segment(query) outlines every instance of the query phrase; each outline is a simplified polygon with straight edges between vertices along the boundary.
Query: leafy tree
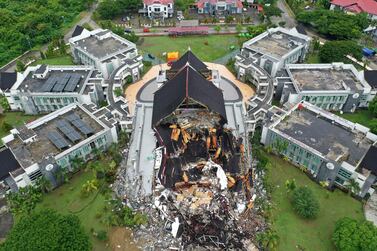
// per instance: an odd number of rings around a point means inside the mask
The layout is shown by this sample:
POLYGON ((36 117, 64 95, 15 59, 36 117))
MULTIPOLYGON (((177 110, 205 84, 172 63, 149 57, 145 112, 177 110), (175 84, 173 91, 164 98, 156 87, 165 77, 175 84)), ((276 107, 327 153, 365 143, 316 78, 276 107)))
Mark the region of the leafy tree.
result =
POLYGON ((41 177, 37 179, 36 184, 36 185, 42 192, 47 193, 52 189, 52 187, 51 183, 45 176, 41 176, 41 177))
POLYGON ((377 134, 377 119, 375 118, 373 118, 369 123, 369 127, 372 133, 377 134))
POLYGON ((273 5, 269 5, 271 6, 264 6, 264 13, 268 18, 273 16, 277 16, 280 17, 282 12, 279 8, 273 5))
POLYGON ((279 242, 279 237, 275 230, 269 230, 268 231, 260 233, 257 234, 256 239, 264 249, 271 250, 271 251, 276 250, 279 242))
POLYGON ((5 96, 1 95, 0 96, 0 106, 4 109, 2 110, 8 111, 10 110, 10 106, 8 102, 8 101, 5 96))
POLYGON ((317 29, 319 33, 327 36, 331 38, 343 40, 352 39, 358 39, 362 35, 362 31, 369 25, 368 17, 364 14, 359 14, 350 16, 345 13, 341 11, 334 11, 322 9, 317 9, 313 11, 304 11, 300 12, 297 16, 297 20, 301 22, 312 26, 317 29))
POLYGON ((225 23, 227 23, 228 24, 233 22, 234 21, 234 17, 230 15, 227 15, 225 18, 225 23))
POLYGON ((16 70, 17 72, 21 72, 25 71, 25 67, 26 68, 24 63, 22 61, 18 60, 17 59, 16 66, 16 70))
POLYGON ((293 180, 286 180, 285 185, 288 192, 294 191, 296 189, 297 185, 295 179, 291 179, 293 180))
POLYGON ((244 27, 240 24, 237 24, 235 30, 236 28, 236 32, 238 33, 242 32, 243 28, 244 27))
POLYGON ((361 251, 359 250, 368 251, 377 250, 377 228, 371 222, 364 220, 359 222, 359 221, 347 217, 341 219, 336 222, 335 229, 333 234, 332 239, 338 251, 361 251))
POLYGON ((7 132, 8 132, 14 127, 12 125, 7 122, 4 121, 2 124, 2 129, 7 132))
POLYGON ((292 204, 295 211, 299 216, 306 218, 314 218, 318 215, 319 211, 319 203, 317 199, 314 195, 312 191, 307 187, 300 187, 296 189, 295 190, 292 197, 292 204))
POLYGON ((97 8, 97 12, 103 20, 104 19, 111 19, 120 15, 127 11, 134 10, 138 9, 138 8, 141 4, 141 0, 103 0, 102 2, 101 0, 97 8))
POLYGON ((114 93, 116 97, 119 97, 123 95, 123 92, 121 88, 119 87, 118 87, 114 89, 114 93))
POLYGON ((221 26, 220 25, 216 25, 214 28, 214 29, 218 34, 221 30, 221 26))
POLYGON ((377 117, 377 97, 373 97, 375 98, 370 102, 369 103, 368 108, 371 113, 376 117, 377 117))
POLYGON ((267 30, 267 26, 265 25, 258 25, 256 26, 248 26, 247 29, 248 33, 249 33, 254 36, 256 36, 266 31, 267 30))
POLYGON ((8 251, 11 250, 58 250, 75 251, 79 250, 83 251, 87 251, 91 250, 91 246, 89 239, 80 223, 79 218, 74 215, 62 215, 50 209, 32 213, 21 218, 12 229, 8 235, 6 241, 0 245, 0 250, 8 251))
POLYGON ((37 187, 31 186, 27 186, 25 187, 19 188, 18 192, 12 192, 6 195, 7 201, 9 205, 11 211, 14 215, 19 216, 26 215, 32 212, 38 202, 40 202, 42 197, 41 190, 37 187))
POLYGON ((346 55, 350 55, 354 57, 359 60, 361 60, 362 55, 361 50, 361 46, 359 46, 356 42, 352 41, 347 41, 343 40, 345 41, 328 41, 321 47, 319 51, 319 55, 320 61, 324 63, 337 62, 343 62, 347 61, 346 55))

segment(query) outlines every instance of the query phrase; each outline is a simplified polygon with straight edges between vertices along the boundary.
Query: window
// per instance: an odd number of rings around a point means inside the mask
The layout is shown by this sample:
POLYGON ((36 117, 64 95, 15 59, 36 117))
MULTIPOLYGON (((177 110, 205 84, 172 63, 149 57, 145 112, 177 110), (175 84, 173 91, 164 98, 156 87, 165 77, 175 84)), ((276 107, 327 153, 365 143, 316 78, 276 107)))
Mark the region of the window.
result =
POLYGON ((14 96, 14 100, 18 101, 19 100, 21 99, 17 96, 14 96))

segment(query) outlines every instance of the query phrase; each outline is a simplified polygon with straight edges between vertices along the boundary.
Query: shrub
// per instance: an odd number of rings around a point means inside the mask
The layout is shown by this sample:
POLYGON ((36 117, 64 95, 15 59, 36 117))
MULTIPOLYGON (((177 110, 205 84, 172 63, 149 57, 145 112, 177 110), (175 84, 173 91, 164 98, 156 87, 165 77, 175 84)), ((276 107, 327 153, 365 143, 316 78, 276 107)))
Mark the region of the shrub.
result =
POLYGON ((98 240, 99 239, 100 241, 104 241, 108 240, 108 236, 106 231, 105 230, 101 230, 99 231, 98 231, 96 236, 98 240))
POLYGON ((298 215, 305 218, 314 218, 318 215, 319 211, 319 203, 317 199, 309 188, 305 187, 296 188, 293 194, 292 201, 293 208, 298 215))

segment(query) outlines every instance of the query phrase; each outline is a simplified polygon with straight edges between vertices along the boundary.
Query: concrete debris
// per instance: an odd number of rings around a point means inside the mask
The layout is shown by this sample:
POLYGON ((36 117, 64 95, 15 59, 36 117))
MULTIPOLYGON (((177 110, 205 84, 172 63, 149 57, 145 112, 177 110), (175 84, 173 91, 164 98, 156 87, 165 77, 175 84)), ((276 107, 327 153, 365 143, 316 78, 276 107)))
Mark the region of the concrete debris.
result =
MULTIPOLYGON (((265 174, 255 172, 256 161, 250 161, 250 151, 246 137, 235 137, 232 131, 224 127, 219 117, 209 112, 199 111, 190 112, 183 110, 163 121, 155 131, 159 144, 155 151, 155 177, 152 196, 128 196, 128 192, 138 185, 138 180, 128 182, 120 176, 114 186, 115 191, 125 202, 128 206, 149 216, 148 225, 134 230, 134 237, 137 243, 143 243, 142 250, 258 250, 255 239, 257 233, 265 230, 267 226, 261 213, 262 208, 255 203, 257 199, 267 199, 267 195, 261 180, 255 179, 265 174)), ((117 176, 126 175, 121 170, 117 176)))

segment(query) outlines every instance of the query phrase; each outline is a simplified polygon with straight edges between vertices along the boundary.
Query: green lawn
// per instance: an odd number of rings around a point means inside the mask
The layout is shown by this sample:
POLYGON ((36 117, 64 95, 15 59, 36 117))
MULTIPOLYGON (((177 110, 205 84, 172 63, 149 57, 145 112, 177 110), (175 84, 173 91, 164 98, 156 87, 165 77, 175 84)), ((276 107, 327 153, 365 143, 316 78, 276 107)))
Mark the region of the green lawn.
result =
POLYGON ((42 202, 38 204, 36 210, 44 208, 52 208, 64 214, 72 213, 76 215, 80 218, 81 222, 89 236, 93 245, 94 249, 99 251, 106 250, 110 250, 106 247, 106 243, 98 240, 92 235, 90 230, 93 228, 95 231, 104 230, 108 231, 110 228, 108 227, 100 221, 104 214, 104 207, 106 203, 105 196, 94 191, 89 197, 81 197, 81 190, 82 186, 86 181, 94 178, 93 172, 84 170, 74 176, 68 183, 61 186, 55 190, 43 196, 42 202), (102 214, 100 218, 98 214, 102 214))
POLYGON ((232 35, 210 35, 208 36, 189 36, 179 37, 175 38, 167 36, 144 37, 144 41, 139 48, 146 52, 150 53, 162 59, 165 59, 162 55, 163 52, 179 51, 181 57, 187 50, 190 47, 193 52, 203 61, 211 62, 222 57, 231 52, 229 48, 232 45, 238 47, 238 40, 236 36, 232 35), (208 41, 208 45, 204 44, 208 41))
POLYGON ((72 62, 72 57, 69 55, 64 55, 66 56, 55 57, 46 59, 42 59, 36 60, 36 61, 31 64, 33 65, 45 64, 52 65, 74 65, 73 60, 72 62))
POLYGON ((6 112, 2 115, 0 115, 0 139, 10 133, 8 132, 10 131, 5 131, 2 125, 5 121, 14 127, 19 126, 32 121, 38 118, 40 116, 26 115, 22 112, 6 112))
POLYGON ((305 63, 312 64, 320 63, 320 59, 319 58, 318 53, 313 53, 315 54, 309 54, 306 59, 305 62, 305 63))
POLYGON ((371 127, 370 126, 369 124, 374 117, 372 113, 368 110, 367 109, 363 110, 359 110, 361 109, 357 110, 353 113, 343 113, 345 114, 336 113, 337 115, 342 117, 346 119, 352 121, 350 122, 358 123, 367 127, 371 127))
POLYGON ((328 191, 310 179, 301 171, 287 162, 276 156, 269 156, 269 159, 272 164, 268 179, 273 184, 274 188, 272 195, 272 201, 274 205, 273 212, 273 224, 280 237, 278 250, 285 251, 301 250, 297 247, 301 247, 306 251, 326 251, 335 249, 331 241, 331 237, 334 229, 335 222, 340 218, 347 216, 359 220, 363 219, 363 211, 361 202, 354 199, 350 196, 338 190, 332 192, 328 191), (305 220, 297 216, 294 212, 290 203, 289 198, 284 185, 286 180, 293 178, 295 179, 298 186, 307 186, 311 188, 320 203, 320 212, 317 219, 313 220, 305 220))

